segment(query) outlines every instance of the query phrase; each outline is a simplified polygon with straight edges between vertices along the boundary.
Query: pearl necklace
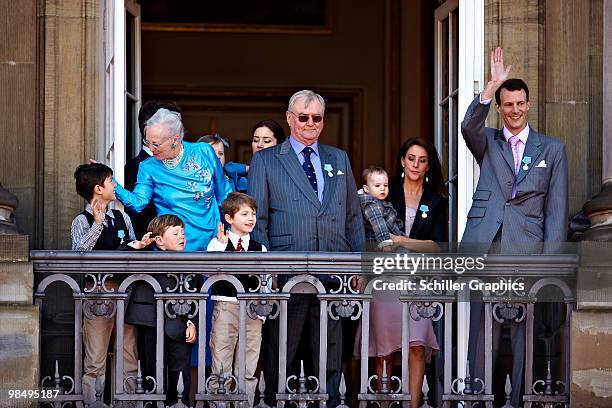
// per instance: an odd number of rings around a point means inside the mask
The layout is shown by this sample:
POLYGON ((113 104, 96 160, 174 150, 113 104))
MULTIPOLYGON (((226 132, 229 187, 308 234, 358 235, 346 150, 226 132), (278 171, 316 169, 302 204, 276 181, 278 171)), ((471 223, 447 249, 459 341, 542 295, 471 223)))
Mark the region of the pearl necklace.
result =
POLYGON ((175 158, 171 159, 162 160, 163 165, 167 168, 171 170, 177 168, 180 163, 182 159, 184 154, 184 150, 181 143, 181 149, 179 153, 175 158))

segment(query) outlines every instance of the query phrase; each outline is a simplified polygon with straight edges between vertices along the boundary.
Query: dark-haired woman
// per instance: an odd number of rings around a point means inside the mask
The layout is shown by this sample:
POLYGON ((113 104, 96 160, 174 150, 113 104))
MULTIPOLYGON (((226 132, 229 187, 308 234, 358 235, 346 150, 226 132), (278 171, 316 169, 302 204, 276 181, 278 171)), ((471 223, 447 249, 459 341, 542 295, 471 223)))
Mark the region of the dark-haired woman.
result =
MULTIPOLYGON (((412 244, 414 249, 431 252, 440 243, 447 241, 448 221, 447 223, 448 205, 447 194, 443 179, 440 161, 434 145, 426 139, 414 138, 408 140, 401 146, 399 154, 399 167, 391 182, 389 195, 387 199, 394 207, 399 217, 404 220, 405 233, 408 237, 392 237, 393 241, 412 244), (426 245, 417 249, 417 244, 426 245)), ((425 363, 429 362, 433 351, 439 349, 430 319, 423 319, 416 321, 411 319, 411 333, 409 357, 410 378, 419 382, 410 384, 411 394, 415 396, 420 395, 425 368, 425 363)), ((415 397, 411 405, 417 408, 419 398, 415 397)), ((400 321, 402 308, 398 308, 400 321)))
MULTIPOLYGON (((398 169, 390 184, 387 200, 392 204, 397 213, 397 217, 404 221, 404 236, 391 235, 394 244, 419 252, 439 252, 438 243, 447 242, 447 195, 442 176, 441 167, 435 147, 426 139, 414 138, 406 141, 399 150, 398 169)), ((376 371, 380 378, 386 362, 387 374, 390 378, 394 355, 401 350, 402 304, 395 298, 391 299, 390 294, 385 294, 386 299, 371 302, 369 355, 376 357, 376 371)), ((426 364, 434 352, 439 349, 431 321, 427 319, 414 320, 411 315, 409 323, 409 388, 412 396, 411 407, 418 407, 426 364)))
POLYGON ((251 132, 252 152, 255 153, 266 148, 275 146, 283 142, 286 138, 284 129, 274 120, 269 119, 267 120, 263 120, 255 124, 251 132))

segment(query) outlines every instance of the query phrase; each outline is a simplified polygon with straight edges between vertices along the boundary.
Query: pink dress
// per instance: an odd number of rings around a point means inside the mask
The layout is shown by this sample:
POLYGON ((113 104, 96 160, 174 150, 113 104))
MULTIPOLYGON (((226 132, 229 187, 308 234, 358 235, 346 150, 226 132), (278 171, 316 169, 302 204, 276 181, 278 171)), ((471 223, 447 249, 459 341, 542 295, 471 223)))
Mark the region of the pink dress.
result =
MULTIPOLYGON (((402 324, 402 304, 398 298, 400 293, 380 292, 374 291, 372 300, 370 304, 369 347, 369 357, 375 357, 387 356, 401 350, 402 324)), ((427 319, 415 320, 410 316, 409 325, 409 347, 421 346, 425 348, 426 361, 429 362, 431 357, 439 347, 433 328, 431 320, 427 319)), ((406 207, 406 235, 409 235, 417 209, 406 207)), ((356 334, 354 353, 355 357, 360 357, 361 351, 361 321, 356 334)))

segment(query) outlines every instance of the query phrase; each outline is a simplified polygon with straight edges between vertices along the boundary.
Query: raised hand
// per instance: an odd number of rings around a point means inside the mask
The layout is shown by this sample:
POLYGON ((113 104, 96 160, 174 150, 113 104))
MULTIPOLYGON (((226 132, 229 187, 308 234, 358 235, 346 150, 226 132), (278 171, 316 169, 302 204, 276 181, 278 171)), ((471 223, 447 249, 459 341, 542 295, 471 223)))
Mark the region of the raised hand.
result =
POLYGON ((140 241, 136 240, 131 243, 131 246, 135 248, 136 249, 143 249, 149 245, 154 241, 151 237, 152 232, 147 232, 142 238, 140 241))
POLYGON ((511 65, 507 66, 508 67, 504 66, 503 53, 503 49, 500 47, 496 47, 491 53, 490 67, 491 69, 491 81, 496 82, 500 85, 508 78, 511 67, 511 65))
POLYGON ((99 225, 102 224, 105 218, 105 214, 107 209, 105 204, 99 199, 94 197, 92 200, 91 205, 95 223, 99 225))
POLYGON ((482 101, 491 99, 495 96, 495 92, 508 77, 511 69, 511 65, 508 66, 504 66, 503 48, 498 47, 491 51, 490 62, 491 77, 484 90, 481 96, 482 101))
POLYGON ((218 228, 217 239, 218 241, 224 244, 228 244, 228 231, 225 231, 225 229, 223 223, 219 222, 218 224, 218 228))

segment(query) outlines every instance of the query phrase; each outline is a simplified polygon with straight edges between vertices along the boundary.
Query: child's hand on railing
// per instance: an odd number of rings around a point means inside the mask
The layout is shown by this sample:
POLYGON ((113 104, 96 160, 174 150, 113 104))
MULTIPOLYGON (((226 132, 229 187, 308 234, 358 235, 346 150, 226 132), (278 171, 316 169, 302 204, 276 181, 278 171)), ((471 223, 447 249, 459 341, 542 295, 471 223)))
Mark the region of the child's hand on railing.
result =
POLYGON ((351 280, 351 284, 352 288, 358 292, 363 292, 366 286, 368 281, 366 277, 364 276, 356 276, 351 280))

